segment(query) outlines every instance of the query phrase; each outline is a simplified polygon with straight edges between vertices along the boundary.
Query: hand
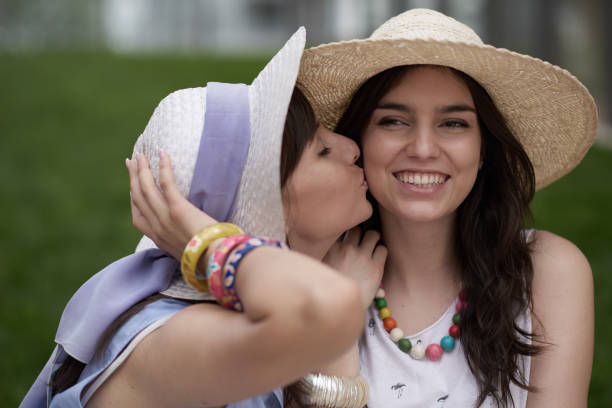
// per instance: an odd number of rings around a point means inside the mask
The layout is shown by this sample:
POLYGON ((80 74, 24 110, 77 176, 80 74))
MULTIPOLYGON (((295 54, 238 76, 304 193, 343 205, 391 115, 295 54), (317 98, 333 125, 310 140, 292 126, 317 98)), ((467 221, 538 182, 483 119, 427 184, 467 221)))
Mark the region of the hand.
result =
POLYGON ((175 183, 169 155, 164 152, 160 152, 160 166, 159 177, 161 192, 156 185, 148 161, 144 155, 138 154, 135 160, 126 160, 126 166, 129 172, 130 180, 131 206, 133 225, 140 231, 153 240, 158 247, 172 255, 175 259, 180 260, 185 247, 191 238, 205 227, 216 223, 216 221, 193 205, 180 193, 175 183))
POLYGON ((380 232, 368 229, 360 243, 360 238, 361 232, 359 227, 355 227, 348 232, 345 238, 340 240, 333 245, 323 259, 324 262, 338 271, 345 276, 354 280, 360 288, 363 302, 364 310, 371 304, 381 281, 387 254, 387 248, 382 245, 377 245, 380 238, 380 232))

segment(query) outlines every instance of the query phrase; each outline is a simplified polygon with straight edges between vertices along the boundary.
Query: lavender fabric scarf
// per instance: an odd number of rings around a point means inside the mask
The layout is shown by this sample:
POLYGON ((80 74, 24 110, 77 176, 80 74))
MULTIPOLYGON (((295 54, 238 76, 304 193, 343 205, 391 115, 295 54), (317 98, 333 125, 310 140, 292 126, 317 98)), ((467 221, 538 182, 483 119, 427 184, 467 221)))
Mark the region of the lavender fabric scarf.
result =
MULTIPOLYGON (((99 338, 106 328, 123 312, 139 301, 166 288, 179 264, 166 253, 158 249, 151 249, 127 256, 115 262, 96 274, 80 287, 67 304, 61 318, 55 340, 57 345, 52 355, 21 404, 20 408, 41 408, 47 406, 46 387, 53 368, 65 360, 68 355, 84 363, 88 363, 92 357, 99 338)), ((193 177, 188 198, 192 203, 218 221, 227 221, 232 214, 242 172, 249 148, 250 132, 248 86, 243 84, 211 83, 207 83, 205 121, 193 177)))

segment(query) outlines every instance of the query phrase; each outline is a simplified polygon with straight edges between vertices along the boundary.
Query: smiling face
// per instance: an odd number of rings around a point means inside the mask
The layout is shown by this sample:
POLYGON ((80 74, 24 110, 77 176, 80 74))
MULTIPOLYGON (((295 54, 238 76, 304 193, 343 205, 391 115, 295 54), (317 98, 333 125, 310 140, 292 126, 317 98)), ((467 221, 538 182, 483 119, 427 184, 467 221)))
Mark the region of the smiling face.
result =
POLYGON ((448 69, 440 67, 418 66, 407 70, 397 85, 382 97, 373 112, 362 135, 363 160, 370 191, 379 203, 381 215, 388 213, 406 220, 421 222, 453 217, 457 209, 470 192, 477 177, 481 154, 481 134, 473 100, 470 91, 461 78, 448 69))
POLYGON ((360 154, 358 146, 352 140, 319 126, 312 142, 306 146, 295 169, 289 178, 284 190, 284 200, 289 242, 300 240, 311 240, 335 239, 348 229, 364 221, 371 215, 372 209, 365 196, 367 189, 363 172, 355 163, 360 154))

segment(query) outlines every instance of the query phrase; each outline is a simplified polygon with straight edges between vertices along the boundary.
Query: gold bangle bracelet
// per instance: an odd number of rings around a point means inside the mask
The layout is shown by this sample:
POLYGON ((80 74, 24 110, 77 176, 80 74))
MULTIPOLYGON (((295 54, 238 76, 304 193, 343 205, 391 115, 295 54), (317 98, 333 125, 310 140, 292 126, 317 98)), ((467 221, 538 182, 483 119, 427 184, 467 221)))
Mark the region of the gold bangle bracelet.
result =
POLYGON ((197 264, 201 256, 211 243, 220 238, 223 238, 242 233, 242 230, 234 224, 224 222, 211 225, 205 228, 193 237, 189 242, 185 248, 181 260, 181 271, 185 282, 195 289, 201 292, 209 292, 207 280, 205 276, 197 272, 197 264))

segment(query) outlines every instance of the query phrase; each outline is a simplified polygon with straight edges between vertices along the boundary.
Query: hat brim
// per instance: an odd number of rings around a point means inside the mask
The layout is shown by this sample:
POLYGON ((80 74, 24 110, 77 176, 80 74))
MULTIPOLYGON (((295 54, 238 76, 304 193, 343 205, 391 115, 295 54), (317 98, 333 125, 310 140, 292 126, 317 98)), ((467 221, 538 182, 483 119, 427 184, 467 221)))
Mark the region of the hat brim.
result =
MULTIPOLYGON (((249 87, 249 111, 250 131, 249 148, 242 172, 233 213, 228 221, 240 226, 246 232, 253 235, 270 237, 281 241, 285 241, 285 228, 280 181, 280 162, 284 126, 290 101, 295 86, 306 38, 305 28, 300 27, 263 69, 249 87)), ((197 88, 174 92, 161 103, 145 131, 177 136, 171 140, 162 139, 171 145, 162 147, 174 157, 174 174, 180 173, 180 180, 184 180, 181 190, 182 195, 187 194, 195 166, 197 146, 204 127, 204 115, 206 103, 206 88, 197 88)), ((194 300, 209 300, 214 299, 209 293, 199 292, 187 285, 176 270, 169 287, 159 293, 176 298, 194 300)), ((135 148, 135 152, 146 153, 156 178, 158 173, 158 151, 160 147, 157 138, 149 137, 147 141, 154 146, 148 146, 141 137, 135 148)), ((146 235, 137 246, 136 252, 157 247, 146 235)))
POLYGON ((241 179, 234 212, 231 221, 250 234, 269 237, 285 242, 285 228, 280 181, 280 163, 283 134, 288 108, 295 86, 306 39, 305 27, 300 27, 263 69, 249 87, 249 99, 251 135, 249 149, 241 179))
POLYGON ((580 162, 595 139, 598 121, 595 102, 585 87, 568 71, 539 59, 491 46, 426 40, 390 39, 367 39, 331 43, 308 49, 304 53, 297 83, 309 100, 322 124, 332 130, 348 106, 353 95, 367 79, 387 69, 398 66, 422 64, 448 66, 468 74, 485 88, 506 119, 510 128, 520 141, 532 161, 536 177, 536 188, 541 189, 569 172, 580 162))

